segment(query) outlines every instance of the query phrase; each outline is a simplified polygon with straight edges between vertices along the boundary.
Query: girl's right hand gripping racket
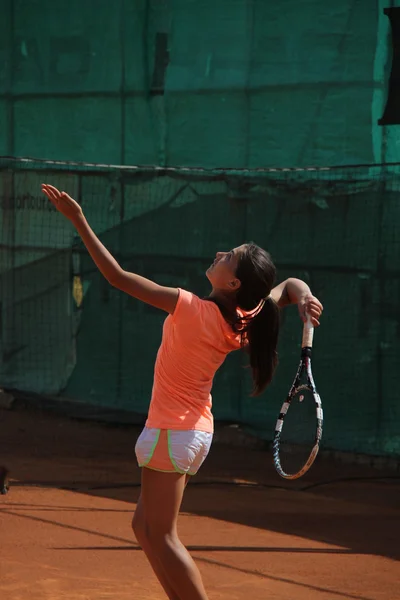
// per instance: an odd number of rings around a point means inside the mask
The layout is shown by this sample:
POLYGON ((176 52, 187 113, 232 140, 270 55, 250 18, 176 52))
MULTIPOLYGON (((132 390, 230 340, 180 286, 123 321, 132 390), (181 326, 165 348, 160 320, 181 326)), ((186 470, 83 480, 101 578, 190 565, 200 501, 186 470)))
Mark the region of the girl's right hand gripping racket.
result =
POLYGON ((304 325, 302 343, 301 358, 297 373, 286 400, 282 405, 276 425, 273 443, 273 455, 274 465, 279 475, 286 479, 297 479, 306 473, 312 465, 317 455, 322 436, 323 418, 323 411, 320 397, 316 389, 311 368, 311 359, 314 328, 308 315, 307 321, 304 325))

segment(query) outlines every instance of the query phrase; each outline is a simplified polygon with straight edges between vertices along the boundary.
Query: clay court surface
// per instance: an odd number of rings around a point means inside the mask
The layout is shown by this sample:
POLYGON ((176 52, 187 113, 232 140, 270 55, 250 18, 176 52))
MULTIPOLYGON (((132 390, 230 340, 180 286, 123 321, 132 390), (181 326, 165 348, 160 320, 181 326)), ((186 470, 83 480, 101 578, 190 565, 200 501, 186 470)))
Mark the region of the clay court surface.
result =
MULTIPOLYGON (((400 472, 371 469, 366 466, 335 464, 321 458, 310 473, 296 483, 286 483, 274 472, 270 453, 243 447, 232 447, 215 443, 205 465, 187 489, 180 519, 180 534, 201 569, 210 599, 249 600, 395 600, 400 598, 400 472), (231 484, 234 479, 251 485, 231 484)), ((78 421, 30 410, 1 411, 1 462, 11 470, 11 487, 8 494, 0 497, 1 568, 0 597, 9 600, 91 600, 110 599, 159 600, 166 598, 135 541, 130 526, 139 493, 140 471, 135 464, 134 445, 140 429, 135 427, 118 427, 78 421)))

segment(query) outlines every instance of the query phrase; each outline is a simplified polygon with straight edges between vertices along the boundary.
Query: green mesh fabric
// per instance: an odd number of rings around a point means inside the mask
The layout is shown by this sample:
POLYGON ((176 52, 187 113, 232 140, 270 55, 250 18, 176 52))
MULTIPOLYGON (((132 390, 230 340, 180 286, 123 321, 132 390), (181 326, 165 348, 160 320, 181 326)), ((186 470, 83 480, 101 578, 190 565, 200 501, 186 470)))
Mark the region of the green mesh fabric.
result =
MULTIPOLYGON (((0 356, 0 387, 37 393, 42 396, 146 415, 150 398, 154 362, 160 339, 164 314, 112 288, 99 273, 69 222, 56 212, 41 193, 40 182, 53 183, 79 200, 93 229, 125 269, 135 271, 162 284, 183 287, 204 296, 209 290, 204 272, 218 250, 225 250, 251 240, 268 249, 277 265, 279 281, 291 276, 303 278, 324 304, 323 326, 316 332, 313 369, 325 410, 324 447, 371 453, 400 455, 400 407, 396 393, 400 350, 400 231, 400 165, 304 170, 226 170, 130 168, 6 159, 0 159, 0 299, 1 303, 0 356)), ((260 399, 249 398, 250 382, 240 351, 231 355, 216 376, 213 393, 215 419, 245 424, 263 438, 270 439, 278 411, 296 372, 302 329, 296 307, 284 308, 280 352, 280 365, 272 385, 260 399)))

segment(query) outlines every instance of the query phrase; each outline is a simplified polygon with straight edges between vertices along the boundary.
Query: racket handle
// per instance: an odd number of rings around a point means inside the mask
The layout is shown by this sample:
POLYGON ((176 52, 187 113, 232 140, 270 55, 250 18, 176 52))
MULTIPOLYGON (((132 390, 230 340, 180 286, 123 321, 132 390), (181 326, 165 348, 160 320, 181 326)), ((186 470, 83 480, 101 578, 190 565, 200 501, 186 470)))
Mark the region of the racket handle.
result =
POLYGON ((307 313, 307 320, 303 327, 302 349, 307 347, 311 348, 313 343, 314 328, 311 322, 311 318, 307 313))

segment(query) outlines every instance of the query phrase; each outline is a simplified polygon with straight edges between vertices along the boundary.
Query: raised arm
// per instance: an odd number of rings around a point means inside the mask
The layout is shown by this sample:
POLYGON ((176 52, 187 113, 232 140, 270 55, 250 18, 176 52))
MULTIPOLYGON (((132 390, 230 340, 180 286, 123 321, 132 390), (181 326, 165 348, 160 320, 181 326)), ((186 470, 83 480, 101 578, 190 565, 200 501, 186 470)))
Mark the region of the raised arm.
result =
POLYGON ((78 203, 67 194, 50 185, 42 184, 42 190, 58 210, 71 221, 80 235, 88 251, 99 270, 111 285, 142 301, 172 314, 175 309, 179 294, 179 289, 159 285, 154 282, 139 275, 125 271, 118 263, 97 237, 88 223, 78 203))
POLYGON ((312 293, 308 285, 302 280, 294 278, 290 278, 273 288, 270 295, 280 308, 297 303, 301 319, 305 322, 308 314, 310 315, 312 323, 315 327, 320 326, 319 318, 323 310, 322 304, 312 293))

